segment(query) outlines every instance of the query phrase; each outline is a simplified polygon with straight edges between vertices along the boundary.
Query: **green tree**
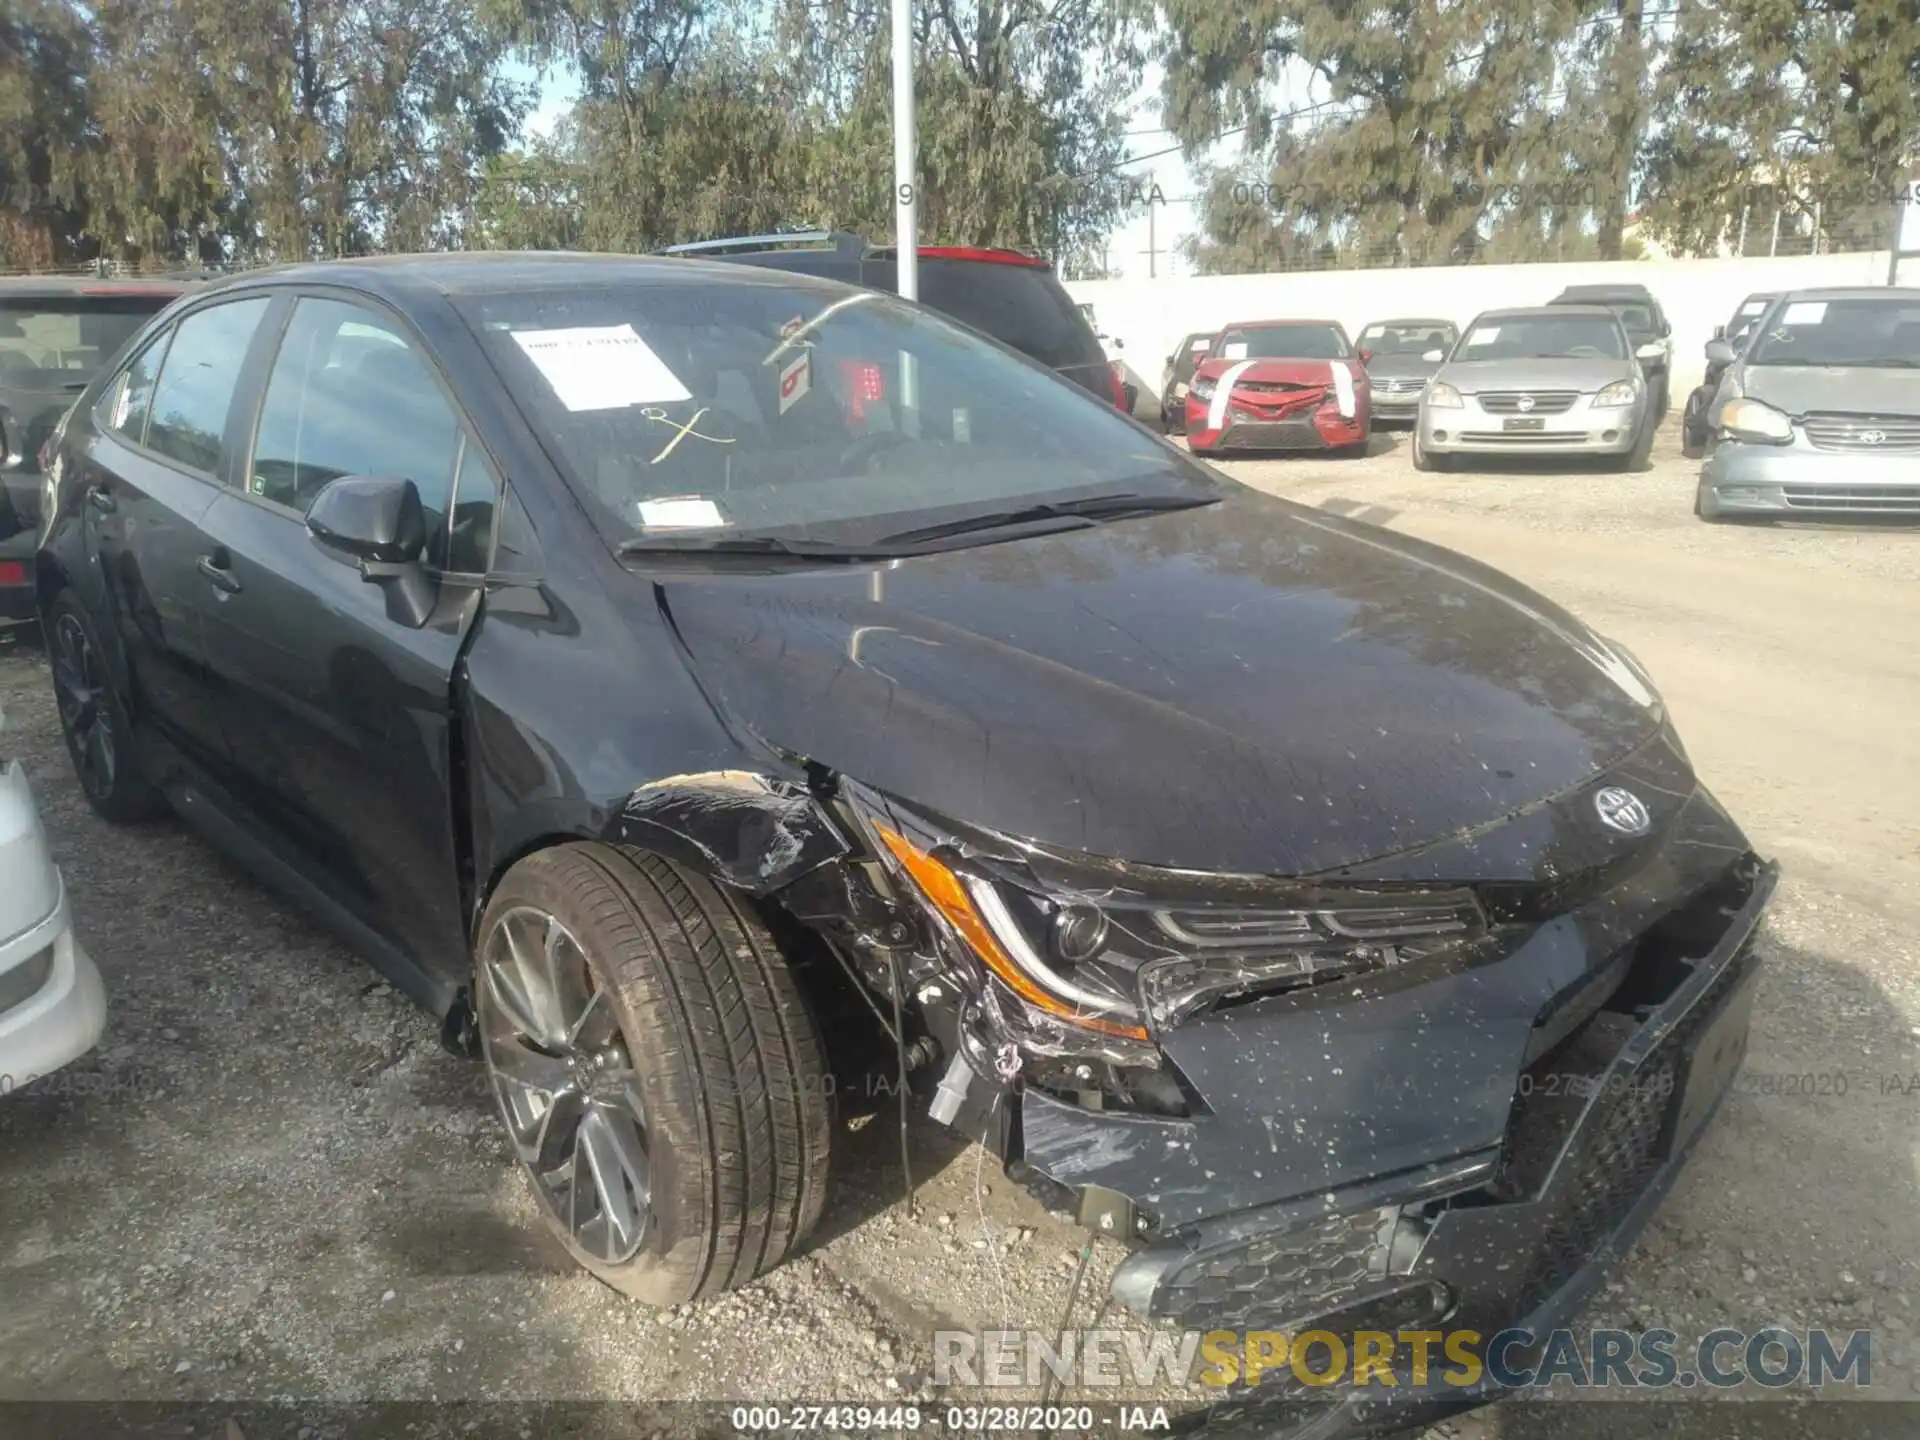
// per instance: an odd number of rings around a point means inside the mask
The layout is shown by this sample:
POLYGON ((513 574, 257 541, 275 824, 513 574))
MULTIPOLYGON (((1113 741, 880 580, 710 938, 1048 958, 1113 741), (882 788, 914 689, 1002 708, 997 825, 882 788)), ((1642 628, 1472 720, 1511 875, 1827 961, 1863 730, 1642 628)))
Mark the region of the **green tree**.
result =
POLYGON ((1169 126, 1193 154, 1228 129, 1244 129, 1247 165, 1232 177, 1215 177, 1207 193, 1198 259, 1204 269, 1298 263, 1305 256, 1406 264, 1459 263, 1477 258, 1490 233, 1504 229, 1509 248, 1565 228, 1579 193, 1567 184, 1572 122, 1555 102, 1563 54, 1580 21, 1570 0, 1512 9, 1394 0, 1384 6, 1360 0, 1258 0, 1229 12, 1202 0, 1169 0, 1164 99, 1169 126), (1271 99, 1285 78, 1305 69, 1327 98, 1285 113, 1271 99))
POLYGON ((1770 231, 1773 208, 1797 219, 1819 213, 1826 228, 1853 230, 1856 242, 1887 244, 1892 224, 1891 194, 1920 154, 1920 9, 1910 0, 1729 0, 1717 6, 1684 8, 1656 93, 1657 136, 1649 143, 1648 222, 1659 238, 1689 250, 1706 251, 1738 239, 1743 212, 1751 219, 1749 245, 1770 231))
POLYGON ((9 7, 0 11, 0 266, 15 268, 61 264, 84 258, 85 193, 76 161, 87 143, 86 91, 91 58, 86 29, 71 8, 57 0, 9 0, 9 7))

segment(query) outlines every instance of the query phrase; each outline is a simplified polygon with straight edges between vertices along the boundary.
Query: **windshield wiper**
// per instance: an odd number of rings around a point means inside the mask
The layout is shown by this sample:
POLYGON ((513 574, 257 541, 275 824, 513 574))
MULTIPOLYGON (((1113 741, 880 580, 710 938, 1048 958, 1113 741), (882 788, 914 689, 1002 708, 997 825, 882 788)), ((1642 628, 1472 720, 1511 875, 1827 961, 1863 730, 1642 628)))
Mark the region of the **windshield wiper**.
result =
POLYGON ((621 558, 649 556, 704 557, 764 557, 832 561, 855 561, 872 558, 889 558, 893 552, 886 546, 862 545, 766 535, 716 535, 701 533, 672 533, 626 539, 615 548, 621 558))
POLYGON ((1901 357, 1880 357, 1870 358, 1862 357, 1819 362, 1823 368, 1920 368, 1920 361, 1901 357))
MULTIPOLYGON (((1123 492, 1065 501, 1041 502, 916 528, 881 537, 877 544, 884 546, 907 546, 946 538, 1054 520, 1093 525, 1115 519, 1194 508, 1218 503, 1218 497, 1188 494, 1140 494, 1123 492)), ((1061 528, 1080 528, 1069 524, 1061 528)))

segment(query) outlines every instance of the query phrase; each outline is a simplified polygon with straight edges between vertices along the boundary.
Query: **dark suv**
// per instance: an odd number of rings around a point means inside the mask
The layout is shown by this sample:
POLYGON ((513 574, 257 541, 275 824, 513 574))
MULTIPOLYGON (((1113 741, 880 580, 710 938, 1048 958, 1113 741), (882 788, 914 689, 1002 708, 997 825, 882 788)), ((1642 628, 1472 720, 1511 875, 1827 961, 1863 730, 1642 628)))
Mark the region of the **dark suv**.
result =
MULTIPOLYGON (((1092 327, 1045 260, 1015 249, 930 245, 918 247, 919 301, 1037 360, 1122 409, 1131 408, 1118 373, 1109 362, 1092 327)), ((897 294, 897 249, 870 245, 863 237, 847 232, 803 232, 701 242, 670 247, 660 253, 753 264, 827 278, 897 294)))
POLYGON ((1671 326, 1659 304, 1643 284, 1613 283, 1569 286, 1550 303, 1554 305, 1599 305, 1615 311, 1632 344, 1653 399, 1653 421, 1656 425, 1668 410, 1671 366, 1671 326))
POLYGON ((0 626, 34 617, 32 562, 40 514, 41 470, 39 453, 65 412, 104 364, 111 360, 129 335, 188 287, 188 282, 139 283, 42 276, 0 279, 0 626))

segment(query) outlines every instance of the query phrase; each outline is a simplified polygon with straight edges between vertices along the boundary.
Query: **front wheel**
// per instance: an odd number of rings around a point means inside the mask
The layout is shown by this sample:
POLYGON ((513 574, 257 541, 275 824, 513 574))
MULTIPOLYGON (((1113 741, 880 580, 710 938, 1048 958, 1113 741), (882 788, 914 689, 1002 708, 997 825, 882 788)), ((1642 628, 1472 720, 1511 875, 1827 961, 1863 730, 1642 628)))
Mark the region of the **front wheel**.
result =
POLYGON ((1708 438, 1708 428, 1706 419, 1707 397, 1704 390, 1698 389, 1689 395, 1683 411, 1682 422, 1682 453, 1684 458, 1697 459, 1704 454, 1708 438))
POLYGON ((1451 457, 1446 455, 1438 455, 1425 451, 1421 443, 1419 430, 1416 423, 1410 447, 1412 464, 1415 470, 1422 473, 1430 473, 1449 470, 1451 463, 1451 457))
POLYGON ((778 1265, 800 1244, 821 1213, 827 1179, 832 1106, 822 1041, 792 974, 769 932, 737 896, 657 856, 599 844, 568 844, 535 853, 512 868, 497 886, 481 923, 476 951, 475 1006, 486 1065, 502 1118, 547 1225, 578 1263, 612 1287, 649 1305, 666 1306, 736 1288, 778 1265))

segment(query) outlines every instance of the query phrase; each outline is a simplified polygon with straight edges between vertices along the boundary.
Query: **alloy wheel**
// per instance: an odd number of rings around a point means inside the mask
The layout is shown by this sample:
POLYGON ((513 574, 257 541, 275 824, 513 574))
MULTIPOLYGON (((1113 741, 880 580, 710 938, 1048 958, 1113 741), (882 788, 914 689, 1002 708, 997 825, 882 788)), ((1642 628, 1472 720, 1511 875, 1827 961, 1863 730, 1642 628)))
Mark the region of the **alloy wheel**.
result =
POLYGON ((609 991, 598 982, 578 941, 555 916, 524 905, 504 912, 482 943, 478 983, 481 1038, 492 1085, 513 1145, 541 1201, 579 1250, 597 1262, 615 1266, 631 1258, 645 1241, 651 1218, 651 1170, 645 1102, 609 991))
POLYGON ((62 613, 55 624, 51 658, 57 709, 80 780, 90 795, 101 798, 112 793, 117 771, 117 748, 103 670, 85 629, 76 615, 62 613))

